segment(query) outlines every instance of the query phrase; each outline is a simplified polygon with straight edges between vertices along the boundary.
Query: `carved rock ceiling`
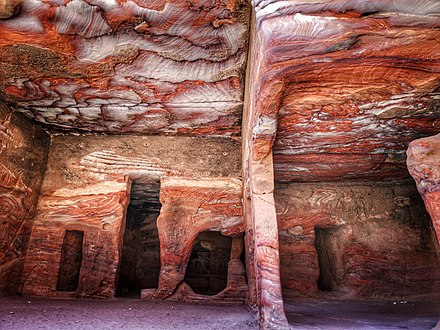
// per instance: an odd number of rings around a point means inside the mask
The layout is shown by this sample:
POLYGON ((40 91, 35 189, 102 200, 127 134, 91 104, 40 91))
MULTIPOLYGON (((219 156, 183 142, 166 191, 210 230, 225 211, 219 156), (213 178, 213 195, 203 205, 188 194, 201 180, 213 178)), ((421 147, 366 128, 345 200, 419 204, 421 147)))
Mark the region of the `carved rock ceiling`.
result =
POLYGON ((0 55, 2 63, 2 77, 0 83, 3 98, 16 104, 18 109, 37 121, 56 127, 115 133, 169 133, 217 136, 239 135, 242 105, 243 72, 247 51, 249 7, 237 0, 219 1, 111 0, 107 1, 97 0, 45 1, 25 0, 18 16, 0 21, 0 55))
MULTIPOLYGON (((249 38, 250 4, 243 0, 192 1, 143 0, 49 0, 45 1, 25 0, 18 15, 0 21, 0 97, 36 121, 51 127, 108 133, 171 134, 211 137, 240 137, 244 80, 249 38)), ((435 0, 348 0, 292 1, 254 0, 255 30, 250 59, 251 99, 255 101, 260 126, 256 132, 268 136, 269 146, 273 142, 276 181, 320 181, 350 179, 380 180, 408 178, 405 150, 411 140, 438 133, 440 128, 440 3, 435 0), (273 121, 277 129, 270 130, 273 121)))
MULTIPOLYGON (((419 137, 439 133, 440 126, 440 2, 432 0, 409 1, 399 0, 394 1, 378 0, 364 1, 348 0, 298 1, 255 1, 256 15, 256 36, 254 53, 259 55, 259 67, 252 71, 258 82, 253 84, 260 93, 256 97, 256 107, 260 122, 278 121, 274 149, 275 177, 280 181, 312 181, 348 179, 400 179, 407 176, 405 151, 410 141, 419 137)), ((261 134, 267 141, 267 132, 261 134)))

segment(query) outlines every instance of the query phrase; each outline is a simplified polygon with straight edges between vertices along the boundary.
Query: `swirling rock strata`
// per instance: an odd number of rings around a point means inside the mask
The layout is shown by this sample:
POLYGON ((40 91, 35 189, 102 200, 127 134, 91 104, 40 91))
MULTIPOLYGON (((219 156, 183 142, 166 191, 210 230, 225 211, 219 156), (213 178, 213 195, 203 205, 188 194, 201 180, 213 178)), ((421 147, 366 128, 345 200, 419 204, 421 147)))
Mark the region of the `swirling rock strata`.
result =
POLYGON ((283 287, 283 296, 287 301, 304 297, 313 297, 321 299, 369 299, 411 299, 418 296, 435 296, 440 288, 440 267, 435 247, 437 242, 433 240, 429 217, 415 187, 411 182, 393 183, 331 183, 315 183, 277 184, 275 196, 280 242, 281 270, 281 280, 283 287))
POLYGON ((421 139, 411 142, 408 149, 408 160, 407 162, 409 171, 416 182, 419 191, 425 203, 426 208, 431 217, 434 228, 436 232, 437 238, 440 243, 440 134, 437 135, 421 139))
POLYGON ((0 102, 0 231, 0 295, 17 294, 19 290, 21 274, 23 267, 27 245, 32 226, 34 215, 46 164, 46 159, 48 151, 49 137, 44 131, 32 124, 19 113, 14 113, 0 102))
POLYGON ((24 295, 70 297, 114 297, 116 286, 116 277, 122 246, 122 239, 126 211, 129 201, 129 183, 122 181, 106 181, 81 189, 60 189, 50 196, 44 196, 40 198, 31 236, 23 275, 24 281, 22 292, 24 295), (80 271, 80 278, 77 289, 64 292, 57 290, 57 284, 60 272, 61 254, 64 236, 68 230, 76 230, 84 233, 83 252, 83 258, 80 271))
POLYGON ((44 2, 24 0, 19 15, 10 19, 0 21, 0 54, 3 71, 1 82, 2 97, 16 105, 19 110, 35 120, 53 127, 119 133, 165 133, 210 136, 237 136, 240 131, 243 86, 242 79, 246 55, 249 8, 243 0, 211 3, 179 1, 94 1, 72 0, 61 2, 44 2))
MULTIPOLYGON (((165 299, 171 297, 182 284, 194 242, 198 234, 204 231, 219 231, 225 236, 238 236, 244 232, 244 225, 242 216, 241 195, 241 181, 234 179, 212 178, 206 179, 202 178, 196 179, 192 178, 164 177, 161 181, 160 199, 162 206, 160 215, 157 221, 161 250, 161 266, 158 289, 152 294, 152 299, 165 299)), ((234 282, 233 276, 229 280, 229 287, 208 300, 214 301, 218 299, 227 301, 235 296, 243 301, 243 290, 244 278, 240 281, 236 281, 237 287, 230 287, 234 282)), ((184 295, 184 300, 203 300, 202 297, 198 298, 193 295, 184 295)), ((239 262, 237 256, 230 261, 229 269, 234 270, 234 263, 239 262)), ((181 288, 180 290, 188 291, 188 288, 181 288)), ((235 271, 228 275, 234 275, 235 271)))
POLYGON ((423 0, 411 5, 404 1, 286 1, 253 1, 256 12, 256 33, 254 46, 255 62, 251 75, 256 93, 252 101, 256 108, 253 130, 255 143, 258 148, 255 157, 262 158, 270 151, 273 143, 275 174, 276 181, 323 181, 347 179, 363 179, 367 180, 408 178, 405 162, 405 149, 411 140, 436 133, 440 130, 439 101, 440 59, 438 49, 440 4, 435 0, 423 0))
MULTIPOLYGON (((230 177, 238 177, 240 168, 238 162, 240 155, 237 148, 237 143, 231 140, 176 137, 133 136, 53 136, 46 174, 31 237, 23 276, 24 280, 23 294, 28 295, 63 297, 115 297, 116 280, 121 254, 123 234, 127 205, 149 201, 156 191, 160 179, 168 175, 173 177, 163 180, 162 188, 164 197, 164 204, 168 203, 168 192, 177 205, 168 204, 163 206, 164 221, 163 237, 182 234, 172 245, 177 249, 189 247, 185 243, 190 240, 189 254, 192 246, 191 236, 200 230, 217 229, 227 236, 238 235, 243 232, 241 204, 241 181, 230 177), (61 264, 63 240, 68 230, 83 232, 83 255, 78 286, 75 290, 67 292, 57 289, 58 276, 61 264), (173 206, 179 218, 185 219, 187 226, 174 228, 170 223, 178 225, 178 221, 166 212, 173 212, 173 206), (188 200, 198 205, 192 209, 183 202, 188 200), (185 180, 172 179, 181 174, 189 175, 185 180), (208 180, 194 179, 203 175, 213 178, 208 180), (201 150, 192 150, 195 141, 201 150), (190 212, 190 217, 184 218, 185 212, 190 212), (194 163, 194 156, 200 161, 194 163), (176 183, 167 185, 166 181, 176 183), (181 150, 191 150, 185 153, 181 150)), ((243 286, 244 279, 237 264, 237 258, 232 258, 230 267, 236 275, 230 278, 231 285, 211 301, 243 302, 245 290, 243 286)), ((201 298, 189 290, 179 296, 196 302, 201 298)), ((164 269, 173 268, 176 264, 176 259, 169 260, 163 257, 164 269)))

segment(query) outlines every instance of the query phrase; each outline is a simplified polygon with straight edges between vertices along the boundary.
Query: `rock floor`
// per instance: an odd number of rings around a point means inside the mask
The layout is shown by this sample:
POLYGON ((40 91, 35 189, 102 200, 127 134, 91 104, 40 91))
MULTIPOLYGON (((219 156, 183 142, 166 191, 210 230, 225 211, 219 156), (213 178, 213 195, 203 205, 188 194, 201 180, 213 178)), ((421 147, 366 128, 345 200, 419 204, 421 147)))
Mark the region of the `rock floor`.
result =
POLYGON ((58 299, 54 300, 18 297, 0 298, 0 329, 10 330, 45 329, 58 330, 71 329, 92 330, 111 329, 125 329, 129 330, 142 329, 188 329, 192 330, 209 329, 257 329, 256 313, 245 306, 218 306, 187 304, 171 302, 155 302, 137 299, 122 298, 113 300, 72 300, 58 299))
MULTIPOLYGON (((300 302, 293 304, 285 304, 286 315, 290 324, 294 324, 290 329, 324 329, 328 330, 337 329, 402 329, 411 329, 416 330, 429 329, 433 329, 436 325, 440 318, 440 303, 429 303, 403 301, 387 302, 353 301, 349 301, 339 302, 331 301, 329 302, 300 302)), ((440 330, 440 326, 434 329, 440 330)))
MULTIPOLYGON (((0 298, 0 329, 16 330, 37 329, 132 329, 216 329, 257 329, 256 315, 254 311, 244 306, 221 306, 186 304, 171 302, 155 302, 124 298, 112 300, 84 300, 48 299, 17 297, 0 298)), ((440 318, 440 305, 399 301, 388 303, 357 301, 344 302, 297 302, 285 305, 286 314, 293 329, 433 329, 440 318)))

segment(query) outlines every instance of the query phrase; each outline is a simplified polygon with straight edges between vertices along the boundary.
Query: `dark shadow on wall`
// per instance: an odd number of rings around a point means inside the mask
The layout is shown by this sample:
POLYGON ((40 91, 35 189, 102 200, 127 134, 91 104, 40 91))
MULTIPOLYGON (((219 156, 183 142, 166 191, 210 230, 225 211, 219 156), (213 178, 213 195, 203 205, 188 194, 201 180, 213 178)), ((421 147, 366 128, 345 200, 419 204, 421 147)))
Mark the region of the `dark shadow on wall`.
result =
POLYGON ((132 186, 130 203, 127 212, 126 223, 123 241, 122 256, 119 271, 116 296, 131 297, 140 297, 140 293, 141 289, 150 288, 157 288, 160 269, 160 246, 157 225, 157 219, 159 215, 161 206, 159 199, 159 183, 147 184, 140 182, 134 182, 132 186))
POLYGON ((209 295, 214 295, 225 289, 227 285, 228 267, 228 263, 230 259, 232 238, 223 236, 220 232, 202 232, 196 238, 186 272, 184 281, 190 286, 195 293, 209 295))
POLYGON ((78 288, 81 268, 84 233, 83 231, 73 230, 66 230, 62 245, 60 266, 57 285, 57 291, 75 292, 78 288))
POLYGON ((324 228, 314 227, 315 235, 315 248, 317 252, 318 256, 319 272, 319 276, 317 284, 319 290, 329 292, 338 290, 338 283, 336 267, 335 263, 336 257, 336 251, 334 251, 334 244, 332 244, 333 238, 336 230, 331 228, 324 228))

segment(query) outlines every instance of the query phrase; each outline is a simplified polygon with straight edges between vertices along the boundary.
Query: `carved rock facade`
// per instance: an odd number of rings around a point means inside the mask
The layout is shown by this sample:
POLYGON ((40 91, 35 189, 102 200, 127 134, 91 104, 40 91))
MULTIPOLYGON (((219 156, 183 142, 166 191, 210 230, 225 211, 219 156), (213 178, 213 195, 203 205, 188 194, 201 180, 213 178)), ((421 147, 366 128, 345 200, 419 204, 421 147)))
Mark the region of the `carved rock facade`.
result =
POLYGON ((0 295, 17 294, 57 297, 111 297, 134 294, 149 299, 219 303, 246 303, 258 306, 261 329, 289 328, 283 307, 285 299, 424 299, 437 302, 440 283, 438 248, 430 218, 439 238, 439 137, 440 125, 440 51, 440 2, 433 0, 421 0, 411 4, 405 0, 329 0, 315 1, 241 0, 195 1, 159 0, 127 0, 0 1, 0 224, 0 295), (424 201, 419 198, 411 174, 424 201))

